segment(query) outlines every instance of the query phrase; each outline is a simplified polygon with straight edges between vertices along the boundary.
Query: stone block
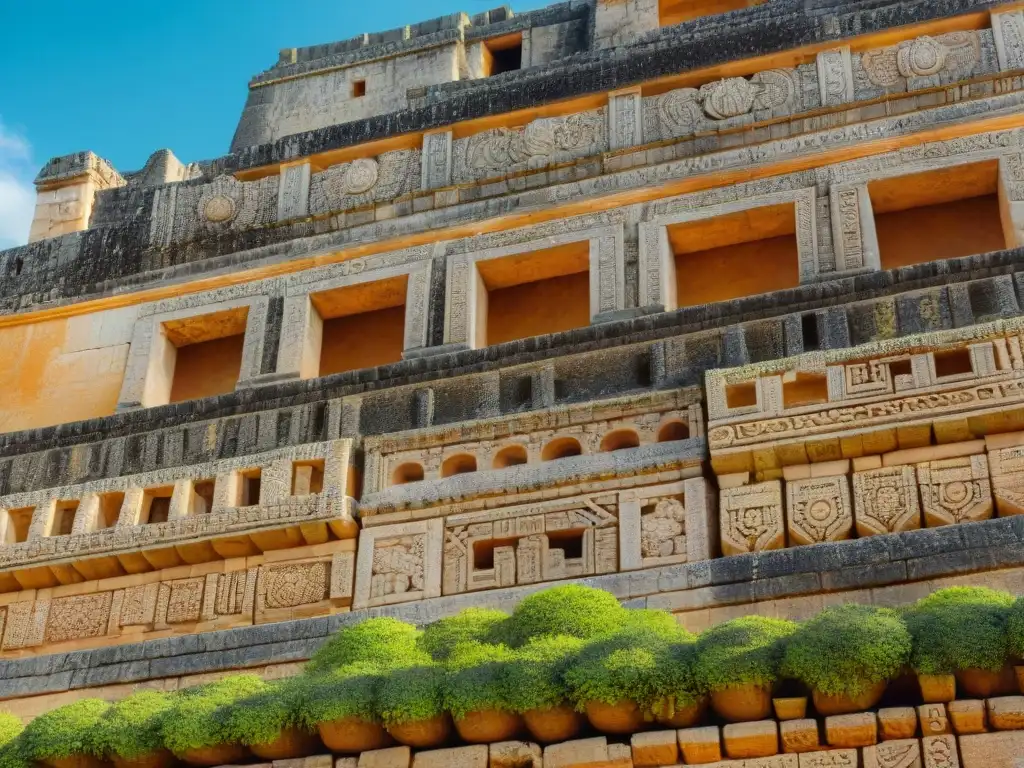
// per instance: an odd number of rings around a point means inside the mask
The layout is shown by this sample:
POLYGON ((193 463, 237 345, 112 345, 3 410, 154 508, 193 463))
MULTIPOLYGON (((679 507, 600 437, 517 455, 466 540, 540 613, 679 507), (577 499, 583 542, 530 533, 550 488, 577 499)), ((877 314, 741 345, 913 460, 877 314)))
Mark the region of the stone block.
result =
POLYGON ((724 761, 720 764, 721 768, 799 768, 798 755, 776 755, 767 757, 749 759, 741 761, 724 761))
POLYGON ((722 759, 720 731, 717 725, 677 730, 677 740, 683 757, 683 761, 687 764, 703 764, 717 762, 722 759))
POLYGON ((785 532, 781 481, 775 480, 751 485, 720 490, 720 530, 723 556, 785 548, 785 532))
POLYGON ((676 730, 667 730, 634 734, 631 739, 632 759, 634 766, 663 766, 678 763, 679 751, 676 730))
POLYGON ((542 748, 534 743, 518 741, 508 741, 489 744, 489 768, 542 768, 542 748))
POLYGON ((863 768, 922 768, 921 745, 917 739, 883 741, 877 745, 867 747, 862 750, 863 762, 863 768))
MULTIPOLYGON (((334 768, 358 768, 358 757, 338 757, 333 764, 334 768)), ((275 764, 279 762, 284 762, 282 761, 275 761, 275 764)))
MULTIPOLYGON (((293 759, 276 760, 271 764, 276 768, 333 768, 339 768, 332 754, 325 754, 293 759)), ((353 760, 352 766, 342 765, 341 768, 356 768, 356 762, 357 758, 349 758, 353 760)))
POLYGON ((950 725, 945 704, 941 703, 928 703, 918 707, 918 713, 920 722, 921 732, 923 736, 934 736, 951 733, 950 725))
POLYGON ((859 758, 857 749, 837 749, 831 750, 802 753, 798 757, 799 768, 859 768, 859 758))
POLYGON ((917 529, 921 527, 921 517, 918 490, 914 469, 909 466, 894 466, 853 473, 853 486, 854 514, 857 533, 859 537, 917 529))
POLYGON ((913 707, 881 708, 877 714, 880 738, 884 741, 910 739, 916 736, 918 723, 918 715, 913 707))
POLYGON ((996 733, 975 734, 962 736, 959 740, 960 752, 963 768, 1018 768, 1024 755, 1024 731, 1004 731, 996 733))
POLYGON ((959 700, 949 702, 947 709, 949 718, 951 721, 954 732, 958 735, 984 733, 987 729, 986 709, 984 700, 959 700))
POLYGON ((609 745, 605 737, 595 737, 551 745, 545 748, 543 758, 545 768, 628 768, 632 765, 630 749, 627 745, 609 745))
POLYGON ((1006 696, 987 699, 987 717, 989 725, 995 730, 1024 730, 1024 696, 1006 696))
POLYGON ((947 734, 940 736, 926 736, 921 740, 924 768, 960 768, 956 737, 947 734))
POLYGON ((869 746, 877 743, 878 737, 878 723, 876 714, 868 712, 826 717, 825 724, 826 736, 829 746, 840 748, 853 748, 869 746))
POLYGON ((489 751, 487 745, 474 745, 469 746, 418 752, 413 756, 412 768, 488 768, 489 751))
POLYGON ((786 509, 789 541, 791 546, 849 539, 853 528, 853 515, 848 478, 844 475, 837 476, 802 479, 786 483, 787 504, 786 509))
POLYGON ((722 733, 726 756, 730 758, 752 758, 772 756, 778 754, 778 724, 774 719, 754 722, 735 723, 724 726, 722 733))
POLYGON ((819 750, 821 746, 817 720, 808 718, 781 722, 779 726, 782 748, 785 753, 796 753, 811 752, 819 750))
POLYGON ((389 748, 362 752, 359 757, 358 768, 409 768, 411 763, 411 749, 405 746, 389 748))

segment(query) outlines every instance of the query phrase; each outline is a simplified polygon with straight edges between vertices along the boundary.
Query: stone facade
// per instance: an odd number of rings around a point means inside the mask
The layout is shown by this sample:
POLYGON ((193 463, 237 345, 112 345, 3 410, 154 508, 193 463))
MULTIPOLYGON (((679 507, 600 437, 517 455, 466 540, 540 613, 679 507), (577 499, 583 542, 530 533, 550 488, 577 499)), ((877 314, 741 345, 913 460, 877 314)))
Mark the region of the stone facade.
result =
MULTIPOLYGON (((52 160, 40 171, 32 244, 0 253, 0 344, 5 356, 0 423, 0 702, 22 707, 26 718, 88 693, 116 699, 138 686, 176 688, 249 666, 269 677, 290 674, 333 630, 369 616, 392 615, 421 624, 474 605, 509 609, 530 592, 573 579, 607 589, 630 606, 669 609, 694 632, 745 613, 802 619, 837 601, 900 607, 941 586, 985 583, 1024 593, 1024 77, 1024 14, 1010 4, 972 0, 919 3, 673 3, 668 0, 577 0, 518 15, 506 7, 283 52, 276 64, 253 79, 229 156, 186 164, 162 149, 138 172, 119 172, 91 152, 52 160)), ((1023 753, 1019 696, 837 716, 643 733, 627 744, 594 738, 542 747, 521 741, 414 753, 405 747, 336 762, 356 766, 650 766, 700 764, 739 768, 1011 766, 1023 753)))

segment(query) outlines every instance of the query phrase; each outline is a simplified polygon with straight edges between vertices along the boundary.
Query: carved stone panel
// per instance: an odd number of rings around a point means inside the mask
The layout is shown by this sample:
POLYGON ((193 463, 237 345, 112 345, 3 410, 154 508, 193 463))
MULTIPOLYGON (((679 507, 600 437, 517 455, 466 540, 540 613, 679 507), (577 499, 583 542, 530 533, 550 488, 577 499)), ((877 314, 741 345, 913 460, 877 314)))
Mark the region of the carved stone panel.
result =
POLYGON ((720 493, 720 529, 723 555, 729 555, 783 548, 785 544, 785 530, 783 515, 781 481, 773 480, 752 485, 723 489, 720 493))
POLYGON ((884 741, 876 745, 867 747, 863 750, 864 768, 922 768, 921 745, 917 739, 898 739, 900 740, 884 741))
POLYGON ((860 537, 916 529, 921 527, 921 518, 917 484, 913 466, 887 467, 854 473, 853 482, 854 511, 857 533, 860 537))
POLYGON ((787 526, 790 545, 812 544, 828 541, 837 541, 850 538, 853 527, 853 514, 847 477, 843 475, 830 477, 803 479, 787 482, 787 526))
POLYGON ((109 616, 111 608, 111 592, 106 592, 58 598, 51 601, 43 642, 54 643, 104 636, 107 631, 109 616))
POLYGON ((927 736, 922 739, 922 747, 924 768, 960 768, 960 764, 956 739, 951 735, 941 735, 939 736, 927 736))
POLYGON ((363 529, 360 534, 356 569, 355 592, 352 607, 357 608, 411 601, 436 597, 441 594, 441 563, 444 532, 442 519, 385 526, 373 529, 363 529))
POLYGON ((995 450, 989 453, 992 488, 996 510, 1000 516, 1020 514, 1024 513, 1024 445, 995 450))
POLYGON ((516 507, 497 511, 453 516, 446 523, 442 583, 444 595, 607 573, 617 571, 619 539, 616 496, 569 500, 546 506, 516 507))
POLYGON ((928 527, 983 520, 992 517, 993 505, 988 470, 988 463, 984 454, 917 464, 917 471, 925 522, 928 527))

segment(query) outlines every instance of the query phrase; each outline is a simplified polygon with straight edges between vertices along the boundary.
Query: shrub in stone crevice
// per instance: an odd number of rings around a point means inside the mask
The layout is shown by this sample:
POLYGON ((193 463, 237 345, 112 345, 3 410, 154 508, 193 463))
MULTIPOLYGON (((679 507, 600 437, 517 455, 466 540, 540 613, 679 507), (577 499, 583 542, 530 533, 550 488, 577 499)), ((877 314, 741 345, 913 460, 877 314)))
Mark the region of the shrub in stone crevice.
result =
POLYGON ((416 627, 393 618, 382 617, 369 619, 343 628, 315 652, 305 668, 310 673, 318 673, 355 664, 372 664, 388 669, 396 664, 428 659, 429 655, 418 646, 421 633, 416 627))
POLYGON ((501 611, 491 609, 470 607, 453 616, 441 619, 425 627, 419 638, 419 647, 428 653, 437 661, 445 661, 455 648, 467 643, 497 644, 502 641, 509 615, 501 611))
POLYGON ((376 664, 361 663, 347 666, 316 675, 307 675, 296 703, 296 717, 305 728, 312 730, 321 723, 350 718, 354 718, 368 722, 380 722, 379 692, 383 686, 387 673, 376 664))
POLYGON ((782 667, 783 674, 798 680, 819 693, 830 696, 858 697, 875 685, 895 678, 909 661, 911 653, 911 636, 897 611, 850 604, 828 608, 800 626, 787 640, 782 667))
POLYGON ((524 598, 515 609, 506 626, 504 634, 506 643, 512 648, 521 647, 534 638, 553 635, 565 635, 587 639, 615 630, 626 620, 628 612, 613 595, 604 591, 575 584, 564 586, 535 593, 524 598))
POLYGON ((442 698, 444 709, 457 718, 464 718, 468 713, 489 710, 513 711, 509 700, 508 669, 514 658, 512 651, 505 646, 473 642, 459 644, 447 656, 445 681, 442 698))
POLYGON ((916 673, 930 675, 950 674, 973 667, 995 673, 1005 665, 1010 654, 1010 644, 1008 628, 1014 598, 1007 593, 983 587, 951 587, 934 592, 903 611, 903 617, 914 641, 910 664, 916 673))
POLYGON ((237 743, 247 746, 270 744, 286 729, 296 728, 311 730, 303 721, 301 708, 312 677, 301 675, 296 677, 268 684, 254 693, 233 703, 217 715, 224 718, 222 738, 225 743, 237 743))
POLYGON ((161 731, 162 724, 173 704, 172 695, 162 691, 142 690, 112 704, 103 714, 96 725, 95 744, 98 753, 105 755, 115 754, 127 760, 159 751, 164 747, 161 731))
POLYGON ((79 700, 40 715, 28 724, 20 737, 24 756, 30 760, 39 761, 51 758, 63 758, 81 755, 101 756, 102 752, 97 743, 98 723, 111 705, 107 702, 93 697, 79 700))
POLYGON ((431 719, 444 713, 445 666, 431 660, 420 664, 405 666, 392 670, 384 679, 378 694, 379 715, 386 725, 401 724, 431 719))
POLYGON ((565 672, 585 644, 582 639, 563 635, 550 635, 533 639, 516 651, 506 666, 505 673, 508 706, 513 712, 521 713, 533 710, 543 710, 567 704, 570 698, 570 691, 564 679, 565 672))
POLYGON ((177 755, 188 751, 232 743, 232 732, 229 726, 228 708, 264 690, 269 685, 255 674, 243 674, 226 677, 211 683, 182 690, 174 694, 172 706, 164 718, 161 727, 161 736, 166 747, 177 755))
POLYGON ((772 687, 780 678, 786 640, 798 629, 795 622, 758 616, 745 616, 711 627, 700 635, 696 642, 694 672, 696 685, 702 690, 712 692, 731 687, 750 685, 760 687, 772 687))

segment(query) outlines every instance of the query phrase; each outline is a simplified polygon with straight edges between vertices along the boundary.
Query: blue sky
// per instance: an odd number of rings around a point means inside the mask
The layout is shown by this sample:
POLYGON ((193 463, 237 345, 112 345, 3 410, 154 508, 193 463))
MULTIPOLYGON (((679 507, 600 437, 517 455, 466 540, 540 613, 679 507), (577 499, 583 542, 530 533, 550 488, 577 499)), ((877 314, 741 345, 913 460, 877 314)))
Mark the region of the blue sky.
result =
MULTIPOLYGON (((461 10, 473 14, 501 5, 501 0, 253 0, 173 0, 166 2, 115 0, 0 0, 0 46, 6 61, 0 83, 0 249, 25 241, 34 203, 31 181, 40 166, 50 157, 90 148, 122 170, 139 169, 153 150, 169 147, 184 162, 225 155, 244 102, 248 78, 275 63, 278 49, 342 40, 364 32, 379 31, 461 10)), ((521 12, 548 5, 555 0, 521 0, 510 5, 521 12)))

